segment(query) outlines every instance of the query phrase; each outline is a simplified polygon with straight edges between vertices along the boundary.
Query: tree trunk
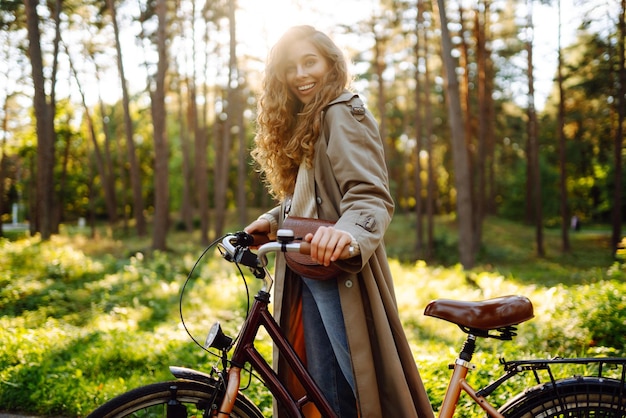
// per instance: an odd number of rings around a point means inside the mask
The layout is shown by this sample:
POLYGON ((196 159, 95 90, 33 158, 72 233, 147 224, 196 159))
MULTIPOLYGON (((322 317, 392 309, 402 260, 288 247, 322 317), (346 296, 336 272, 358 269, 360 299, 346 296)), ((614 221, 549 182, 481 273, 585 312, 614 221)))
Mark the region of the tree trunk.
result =
POLYGON ((122 92, 122 101, 124 112, 125 133, 127 146, 128 160, 130 171, 130 180, 133 196, 133 211, 136 224, 136 229, 139 236, 146 236, 146 222, 144 214, 144 203, 142 193, 141 177, 134 142, 134 130, 130 112, 130 102, 123 64, 121 45, 119 37, 119 29, 117 23, 116 12, 114 0, 106 0, 111 16, 114 32, 116 46, 118 70, 119 74, 122 92))
POLYGON ((250 184, 247 180, 249 172, 248 157, 248 148, 246 142, 246 132, 244 118, 244 111, 243 107, 245 100, 241 87, 238 83, 236 105, 237 129, 236 129, 238 140, 238 153, 237 198, 238 222, 242 227, 248 224, 247 207, 247 184, 250 184))
MULTIPOLYGON (((494 81, 495 75, 492 55, 489 46, 485 47, 486 52, 485 71, 486 75, 485 86, 485 96, 487 100, 485 108, 486 129, 485 136, 486 153, 485 158, 485 171, 487 194, 486 192, 485 213, 492 215, 496 213, 496 192, 495 169, 495 118, 493 93, 494 91, 494 81)), ((486 31, 490 40, 493 35, 491 29, 490 21, 485 17, 486 31)), ((485 1, 485 9, 484 16, 491 16, 490 1, 485 1)))
MULTIPOLYGON (((63 207, 66 199, 66 190, 68 167, 70 157, 71 139, 71 135, 66 135, 60 159, 60 172, 58 182, 58 189, 56 201, 56 208, 54 216, 55 220, 55 225, 59 225, 64 219, 63 207)), ((58 234, 58 228, 53 231, 58 234)), ((69 126, 70 121, 64 122, 69 126)), ((69 132, 69 128, 65 129, 69 132)))
MULTIPOLYGON (((475 117, 472 108, 472 104, 470 86, 473 83, 470 76, 471 72, 471 63, 468 43, 466 39, 465 18, 463 5, 460 1, 458 6, 459 20, 460 56, 458 66, 463 69, 463 74, 460 79, 459 86, 460 101, 461 109, 464 115, 464 130, 468 161, 470 178, 469 182, 471 186, 470 195, 473 216, 472 221, 472 229, 474 230, 476 221, 475 216, 477 212, 477 198, 478 194, 475 174, 476 172, 477 147, 474 141, 476 134, 475 123, 473 123, 475 117)), ((475 252, 476 246, 475 236, 473 233, 472 238, 472 252, 475 252)), ((478 14, 478 10, 474 10, 474 16, 478 14)), ((478 26, 473 29, 478 32, 478 26)))
MULTIPOLYGON (((6 147, 8 127, 8 105, 10 98, 10 94, 6 90, 5 99, 3 105, 2 114, 3 116, 0 130, 1 134, 0 139, 0 214, 4 213, 5 180, 7 179, 6 168, 6 147)), ((3 226, 3 222, 0 220, 0 237, 4 237, 3 226)))
POLYGON ((231 125, 228 119, 221 124, 219 132, 216 133, 215 154, 215 173, 214 180, 215 188, 214 193, 215 221, 215 225, 214 229, 216 236, 221 236, 226 218, 226 199, 228 183, 231 141, 231 125))
MULTIPOLYGON (((116 169, 111 152, 112 143, 118 149, 117 138, 112 140, 108 122, 109 118, 106 112, 106 107, 100 93, 98 97, 100 116, 102 123, 102 129, 104 136, 104 149, 103 162, 104 174, 106 177, 106 185, 104 186, 110 190, 105 191, 105 198, 110 201, 106 205, 109 210, 109 217, 111 225, 116 225, 118 220, 116 188, 116 169)), ((99 72, 98 66, 96 64, 96 75, 99 86, 101 82, 98 76, 99 72)), ((124 207, 127 199, 123 198, 124 207)), ((93 60, 95 64, 95 59, 91 59, 93 60)))
POLYGON ((559 184, 560 188, 560 203, 561 225, 562 251, 566 253, 570 251, 570 246, 568 229, 570 224, 568 204, 567 185, 566 156, 566 140, 564 130, 565 106, 564 100, 563 75, 563 63, 561 43, 561 0, 558 0, 558 57, 557 80, 559 96, 558 115, 558 148, 559 158, 560 180, 559 184))
MULTIPOLYGON (((88 131, 94 149, 95 163, 98 174, 100 177, 103 190, 104 198, 110 225, 114 226, 117 221, 117 215, 115 201, 114 185, 112 183, 112 178, 108 175, 107 165, 104 160, 103 154, 97 141, 97 137, 93 120, 90 109, 87 105, 84 91, 81 83, 68 51, 66 47, 66 49, 69 59, 70 68, 75 80, 81 99, 88 131)), ((93 188, 90 183, 90 194, 93 194, 93 188)))
MULTIPOLYGON (((473 143, 474 131, 472 122, 473 116, 471 103, 470 86, 471 82, 470 77, 470 67, 469 48, 465 36, 464 10, 461 3, 459 3, 459 26, 460 24, 459 36, 461 44, 460 49, 460 61, 459 65, 463 70, 463 75, 459 84, 459 91, 461 108, 465 115, 464 126, 465 138, 469 161, 469 170, 472 175, 474 173, 473 169, 475 156, 475 147, 473 143)), ((472 188, 472 196, 474 193, 473 186, 472 188)), ((474 184, 473 179, 470 184, 474 184)))
POLYGON ((415 126, 416 143, 415 152, 415 173, 414 177, 415 191, 416 238, 416 244, 415 251, 418 259, 424 259, 425 252, 424 245, 424 211, 422 201, 422 191, 423 187, 421 175, 421 152, 423 148, 424 128, 424 103, 428 98, 429 92, 424 90, 421 82, 420 67, 420 61, 426 57, 422 52, 422 33, 425 32, 423 14, 423 0, 418 0, 416 23, 416 41, 414 47, 415 63, 416 61, 415 72, 415 126))
POLYGON ((34 92, 33 102, 36 120, 37 142, 37 157, 36 169, 37 173, 36 212, 31 215, 35 217, 35 230, 41 233, 41 238, 46 241, 51 237, 54 227, 54 180, 54 127, 52 109, 47 102, 45 88, 42 53, 40 44, 39 17, 36 11, 38 0, 24 0, 26 15, 29 45, 28 50, 31 64, 34 92))
MULTIPOLYGON (((115 159, 111 154, 111 147, 121 149, 121 140, 116 136, 112 138, 108 122, 109 118, 105 111, 106 107, 101 96, 99 96, 99 101, 100 115, 102 122, 102 127, 105 139, 104 146, 104 155, 106 171, 109 181, 113 200, 111 204, 115 209, 115 224, 119 220, 118 205, 118 198, 116 195, 116 172, 120 171, 119 180, 122 184, 122 189, 127 191, 127 176, 122 175, 124 162, 120 152, 115 159)), ((122 211, 123 227, 124 231, 128 230, 128 217, 125 209, 127 205, 127 194, 122 192, 120 205, 123 209, 122 211)))
MULTIPOLYGON (((198 114, 196 102, 196 91, 195 84, 192 84, 190 91, 189 104, 189 123, 193 130, 195 149, 195 180, 196 194, 200 223, 200 243, 204 246, 208 245, 209 241, 209 211, 208 170, 207 154, 208 148, 208 135, 205 130, 200 127, 198 119, 198 114)), ((191 83, 195 83, 194 79, 191 83)))
POLYGON ((484 6, 481 13, 480 4, 475 11, 476 60, 478 76, 478 110, 477 114, 478 122, 477 143, 474 174, 476 175, 475 184, 476 187, 473 195, 474 211, 473 236, 473 251, 476 255, 480 249, 482 238, 482 225, 484 217, 484 208, 486 197, 485 163, 486 155, 486 142, 488 119, 487 109, 489 100, 486 87, 487 81, 486 67, 488 58, 486 48, 486 40, 487 34, 486 27, 489 18, 487 0, 483 1, 484 6))
POLYGON ((236 50, 236 23, 235 19, 236 1, 229 1, 228 12, 229 34, 229 63, 228 86, 226 87, 227 97, 227 115, 224 122, 222 135, 220 136, 222 140, 217 146, 216 158, 215 189, 215 230, 216 236, 221 236, 226 222, 226 207, 227 191, 229 179, 230 163, 230 155, 233 131, 235 127, 234 123, 236 120, 236 92, 238 81, 238 74, 236 50))
MULTIPOLYGON (((424 65, 425 69, 424 76, 424 81, 425 101, 424 106, 426 126, 426 151, 428 156, 427 167, 427 176, 428 178, 426 207, 427 227, 427 248, 426 259, 431 260, 434 256, 435 249, 434 236, 434 213, 436 197, 436 182, 434 165, 433 144, 434 133, 431 96, 431 79, 429 65, 429 45, 428 28, 424 27, 423 35, 424 39, 424 65)), ((419 0, 422 4, 424 0, 419 0)))
MULTIPOLYGON (((54 8, 51 13, 54 17, 55 27, 55 37, 53 43, 53 61, 51 73, 50 104, 51 129, 50 134, 52 138, 52 152, 54 155, 54 145, 56 137, 54 123, 56 112, 56 79, 58 67, 58 60, 61 38, 61 14, 62 4, 61 0, 55 0, 54 4, 54 8)), ((62 202, 64 191, 64 177, 59 183, 59 190, 52 196, 59 196, 58 201, 52 201, 53 213, 51 219, 51 229, 52 233, 58 233, 63 210, 63 202, 62 202)), ((63 176, 65 176, 66 167, 64 160, 63 171, 63 176)), ((54 172, 54 163, 51 170, 54 172)))
MULTIPOLYGON (((198 113, 196 101, 196 75, 194 69, 192 80, 193 94, 190 98, 191 114, 192 119, 190 126, 194 133, 195 147, 195 183, 198 209, 200 221, 200 239, 201 245, 208 246, 209 240, 210 219, 209 190, 208 151, 209 146, 208 115, 208 104, 210 100, 208 92, 208 82, 203 83, 203 93, 204 99, 201 125, 198 117, 198 113)), ((209 19, 205 20, 206 29, 204 35, 205 46, 204 57, 204 75, 209 73, 208 57, 209 55, 208 47, 209 41, 209 19)), ((195 68, 195 58, 192 66, 195 68)))
POLYGON ((456 75, 456 67, 452 55, 452 44, 447 25, 447 18, 445 9, 444 0, 436 0, 439 11, 441 30, 442 55, 445 89, 449 114, 449 121, 451 133, 451 144, 453 157, 457 214, 459 237, 459 254, 461 265, 466 269, 471 269, 476 261, 472 243, 472 220, 471 181, 465 135, 463 127, 463 116, 459 91, 459 84, 456 75))
MULTIPOLYGON (((528 167, 527 188, 527 201, 529 202, 533 221, 535 225, 535 241, 537 254, 540 258, 545 256, 543 240, 543 226, 542 203, 541 182, 539 158, 538 128, 536 110, 534 105, 535 97, 534 85, 533 38, 529 37, 526 42, 527 54, 528 96, 528 124, 527 128, 528 142, 527 163, 528 167)), ((534 29, 532 13, 532 4, 533 0, 529 0, 528 22, 527 27, 528 31, 532 33, 534 29)))
POLYGON ((624 137, 624 122, 626 115, 626 70, 625 66, 626 18, 626 0, 621 0, 621 8, 618 20, 618 74, 618 90, 616 95, 617 119, 617 125, 615 130, 614 147, 614 182, 612 220, 612 250, 614 255, 621 241, 622 207, 622 190, 623 184, 622 175, 623 171, 622 162, 622 157, 624 137))
POLYGON ((183 179, 180 214, 181 221, 187 232, 193 232, 193 200, 192 196, 193 184, 193 171, 191 153, 191 144, 187 120, 185 114, 185 101, 182 89, 183 87, 183 81, 179 80, 178 86, 179 108, 178 118, 180 126, 180 137, 182 164, 182 173, 183 179))
POLYGON ((377 35, 374 28, 371 29, 375 35, 374 54, 374 66, 377 78, 377 93, 378 97, 377 104, 377 108, 379 115, 379 130, 381 138, 383 142, 384 152, 387 163, 388 174, 390 181, 395 178, 392 174, 393 168, 390 162, 393 161, 393 149, 387 137, 387 129, 385 105, 386 103, 386 95, 383 76, 383 73, 386 67, 385 60, 385 54, 384 47, 385 41, 377 35))
POLYGON ((154 154, 155 207, 153 231, 153 249, 166 250, 166 241, 169 224, 169 153, 167 133, 165 95, 165 80, 168 64, 166 44, 167 38, 167 22, 166 15, 167 9, 166 0, 158 0, 156 4, 156 11, 158 19, 157 38, 158 59, 155 91, 151 94, 154 144, 154 154))
MULTIPOLYGON (((215 176, 215 167, 209 167, 209 151, 212 145, 210 140, 214 139, 215 134, 212 130, 216 132, 219 130, 215 121, 216 87, 214 82, 212 88, 209 83, 205 78, 202 89, 203 101, 201 113, 202 118, 198 120, 200 124, 204 142, 203 147, 204 168, 203 171, 205 180, 204 185, 205 189, 204 196, 206 211, 203 215, 206 219, 206 230, 210 232, 213 219, 211 215, 211 204, 210 179, 211 175, 215 176), (210 125, 212 115, 214 122, 212 128, 210 125)), ((207 24, 204 35, 204 44, 205 48, 204 61, 204 75, 208 74, 210 67, 210 58, 214 56, 214 51, 209 51, 210 29, 210 25, 207 24)))

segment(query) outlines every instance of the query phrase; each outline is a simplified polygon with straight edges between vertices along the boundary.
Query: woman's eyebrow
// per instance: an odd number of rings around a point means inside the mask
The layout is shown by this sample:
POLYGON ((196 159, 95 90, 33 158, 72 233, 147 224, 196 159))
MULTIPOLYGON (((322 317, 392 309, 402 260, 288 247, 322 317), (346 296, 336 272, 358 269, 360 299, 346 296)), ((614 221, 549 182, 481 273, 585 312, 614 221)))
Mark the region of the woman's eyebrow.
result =
POLYGON ((295 60, 291 59, 286 60, 286 63, 289 64, 291 63, 292 64, 299 60, 306 59, 312 57, 318 57, 318 54, 311 52, 298 57, 295 60))

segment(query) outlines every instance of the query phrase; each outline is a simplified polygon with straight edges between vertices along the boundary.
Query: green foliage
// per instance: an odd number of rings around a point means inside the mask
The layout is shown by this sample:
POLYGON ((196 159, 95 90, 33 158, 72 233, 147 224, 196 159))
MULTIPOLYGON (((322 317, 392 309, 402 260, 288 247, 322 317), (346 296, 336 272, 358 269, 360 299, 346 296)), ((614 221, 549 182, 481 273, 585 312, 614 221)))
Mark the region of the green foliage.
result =
POLYGON ((617 280, 609 280, 601 282, 579 286, 574 294, 570 292, 560 286, 550 289, 554 303, 552 315, 553 321, 545 327, 546 340, 543 344, 548 349, 560 355, 568 352, 593 353, 597 351, 619 351, 626 347, 626 284, 617 280))
MULTIPOLYGON (((9 410, 21 410, 44 415, 84 415, 104 400, 138 385, 171 378, 167 368, 171 363, 193 366, 204 364, 206 360, 202 353, 190 348, 189 340, 177 324, 177 302, 181 285, 194 260, 190 255, 154 253, 148 257, 140 252, 121 260, 107 256, 89 257, 79 249, 82 239, 57 238, 44 244, 35 238, 14 242, 2 241, 2 276, 0 280, 0 342, 0 405, 9 410)), ((209 293, 205 285, 198 290, 209 293)))
MULTIPOLYGON (((178 300, 187 276, 201 252, 184 233, 171 238, 177 243, 175 252, 144 252, 145 243, 136 239, 117 241, 102 238, 88 239, 74 232, 44 243, 37 238, 0 241, 0 404, 3 409, 47 416, 84 416, 103 401, 140 385, 171 378, 167 366, 178 365, 208 371, 218 360, 192 343, 180 322, 178 300)), ((489 219, 485 228, 485 247, 481 256, 482 266, 467 272, 454 262, 454 220, 441 218, 436 229, 450 262, 449 266, 406 261, 413 247, 406 231, 414 229, 410 217, 397 216, 391 226, 388 243, 399 311, 423 379, 435 408, 440 405, 450 372, 446 366, 456 355, 465 337, 456 326, 423 315, 423 309, 431 299, 444 298, 475 300, 509 294, 522 294, 533 300, 536 318, 519 326, 518 337, 510 343, 479 339, 479 351, 473 361, 479 368, 467 377, 472 386, 481 387, 502 372, 498 359, 608 354, 623 355, 626 344, 626 272, 623 263, 598 255, 607 250, 608 234, 590 232, 572 237, 576 253, 568 256, 555 254, 540 260, 533 257, 531 229, 501 219, 489 219)), ((235 337, 251 298, 260 284, 250 280, 248 293, 234 267, 211 252, 200 260, 184 290, 183 315, 190 334, 202 343, 211 324, 218 319, 226 333, 235 337)), ((489 399, 498 406, 513 394, 532 383, 527 375, 511 380, 489 399)), ((254 377, 246 393, 271 417, 271 396, 254 377)), ((459 416, 484 415, 463 396, 459 416)), ((266 358, 271 358, 271 345, 267 336, 262 334, 258 346, 266 358)), ((565 369, 557 372, 563 376, 586 371, 565 369)), ((555 237, 547 236, 548 250, 557 246, 555 237)))

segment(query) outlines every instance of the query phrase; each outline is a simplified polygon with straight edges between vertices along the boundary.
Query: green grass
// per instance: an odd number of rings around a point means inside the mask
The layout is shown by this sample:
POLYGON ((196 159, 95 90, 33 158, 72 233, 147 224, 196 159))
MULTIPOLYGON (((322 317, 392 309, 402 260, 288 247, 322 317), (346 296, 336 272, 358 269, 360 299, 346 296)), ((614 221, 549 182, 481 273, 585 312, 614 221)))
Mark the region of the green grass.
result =
MULTIPOLYGON (((167 253, 148 251, 150 239, 125 238, 101 232, 100 237, 86 238, 86 232, 70 228, 45 244, 35 237, 0 241, 0 410, 48 416, 82 417, 103 401, 136 386, 170 378, 168 365, 180 365, 208 371, 217 360, 194 345, 180 323, 178 301, 183 283, 202 250, 195 235, 172 232, 167 253)), ((440 218, 436 227, 438 262, 413 261, 414 236, 405 232, 415 230, 412 217, 397 215, 392 224, 387 239, 400 313, 417 362, 435 407, 439 406, 449 374, 447 367, 463 341, 464 334, 453 325, 422 315, 427 302, 438 297, 475 300, 508 294, 522 294, 533 300, 536 318, 519 326, 519 336, 512 342, 481 341, 475 362, 480 368, 469 377, 477 386, 487 383, 489 374, 501 371, 497 358, 546 358, 554 356, 622 355, 626 342, 626 300, 625 269, 610 256, 608 229, 585 230, 571 234, 572 252, 564 255, 560 250, 560 231, 546 230, 546 258, 536 258, 532 228, 499 219, 487 219, 484 230, 484 244, 475 269, 464 272, 456 263, 456 240, 452 220, 440 218)), ((211 253, 201 261, 185 291, 184 316, 192 336, 202 342, 212 321, 220 320, 227 333, 235 335, 247 309, 248 294, 234 267, 211 253)), ((270 416, 271 400, 260 384, 253 384, 248 393, 270 416)), ((482 415, 472 407, 461 408, 459 416, 482 415)), ((259 345, 268 356, 272 347, 264 337, 259 345)), ((509 395, 496 392, 493 403, 501 404, 509 395)), ((509 385, 518 388, 528 383, 523 376, 509 385)), ((259 284, 250 280, 250 295, 255 293, 259 284)), ((582 373, 564 369, 563 374, 582 373)))

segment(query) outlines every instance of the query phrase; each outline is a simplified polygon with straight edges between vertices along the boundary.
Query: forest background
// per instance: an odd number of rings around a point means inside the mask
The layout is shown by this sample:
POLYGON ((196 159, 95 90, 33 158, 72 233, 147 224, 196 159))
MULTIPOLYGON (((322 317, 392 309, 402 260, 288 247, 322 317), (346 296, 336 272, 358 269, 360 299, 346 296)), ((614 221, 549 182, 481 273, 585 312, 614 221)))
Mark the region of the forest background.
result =
MULTIPOLYGON (((273 17, 266 29, 300 23, 274 2, 252 2, 243 7, 236 1, 72 1, 2 0, 0 11, 2 68, 0 94, 0 211, 5 222, 28 220, 30 232, 48 240, 62 224, 83 219, 94 227, 99 220, 109 223, 110 231, 151 235, 153 249, 167 249, 167 235, 172 229, 199 230, 202 245, 222 234, 227 209, 236 208, 240 225, 248 224, 248 208, 267 208, 273 205, 250 161, 256 105, 269 36, 250 27, 251 12, 273 17), (266 41, 263 48, 239 40, 243 36, 266 41)), ((536 1, 380 1, 369 2, 332 30, 353 63, 354 89, 363 95, 379 122, 398 213, 415 213, 415 259, 432 259, 436 247, 434 216, 453 214, 457 222, 459 259, 465 268, 471 268, 481 247, 483 219, 490 214, 535 225, 537 255, 544 254, 543 227, 561 228, 561 250, 568 252, 571 221, 612 224, 611 251, 615 252, 621 240, 625 95, 624 40, 625 0, 573 2, 578 11, 576 38, 562 45, 562 4, 553 1, 551 21, 557 26, 556 68, 539 67, 533 62, 535 45, 548 42, 534 27, 536 1), (535 68, 554 74, 552 87, 542 108, 536 108, 535 68)), ((310 17, 314 6, 292 1, 292 8, 310 17)), ((350 14, 352 1, 328 13, 350 14)))
MULTIPOLYGON (((207 370, 215 360, 192 347, 177 318, 180 290, 202 247, 226 231, 244 225, 273 204, 250 162, 256 106, 265 55, 277 36, 292 24, 310 23, 330 33, 351 59, 354 85, 380 123, 397 211, 386 239, 403 323, 435 409, 445 388, 448 361, 458 347, 460 332, 451 325, 423 317, 421 309, 434 297, 480 299, 503 294, 523 294, 534 302, 536 319, 522 325, 516 342, 500 346, 490 342, 476 359, 487 372, 498 370, 498 358, 624 355, 626 306, 625 251, 619 248, 624 211, 623 190, 625 0, 542 2, 530 0, 402 1, 175 0, 0 1, 0 229, 0 302, 0 409, 45 416, 82 416, 109 398, 142 384, 171 378, 166 367, 172 363, 207 370), (571 229, 574 215, 582 224, 582 233, 571 229)), ((194 336, 201 337, 216 316, 234 336, 249 298, 232 267, 215 256, 203 264, 184 308, 194 336)), ((257 404, 271 410, 271 398, 259 384, 247 391, 257 404)), ((459 416, 483 416, 464 405, 459 416)), ((482 384, 488 372, 472 376, 482 384)), ((262 340, 266 354, 272 345, 262 340)))

